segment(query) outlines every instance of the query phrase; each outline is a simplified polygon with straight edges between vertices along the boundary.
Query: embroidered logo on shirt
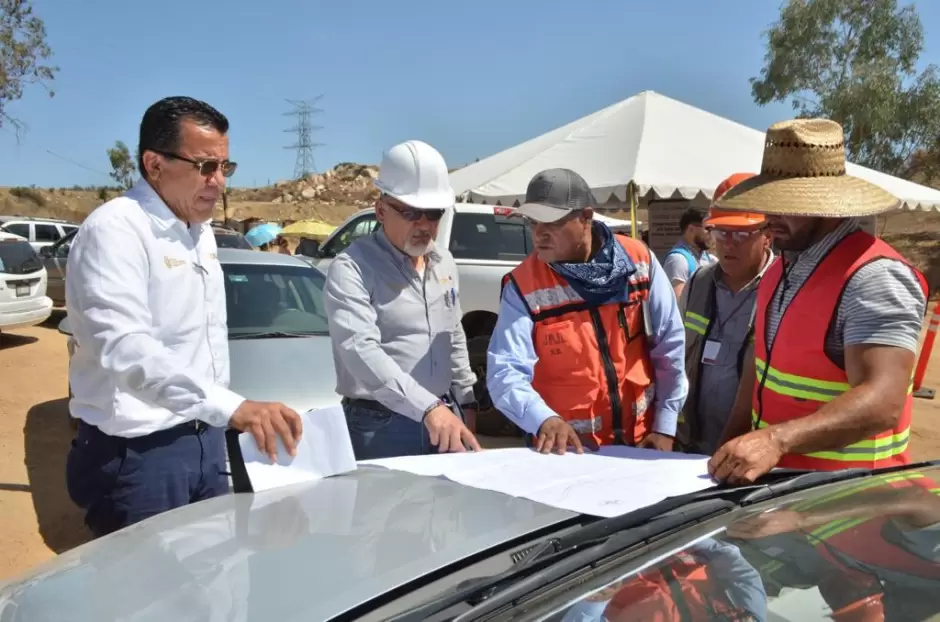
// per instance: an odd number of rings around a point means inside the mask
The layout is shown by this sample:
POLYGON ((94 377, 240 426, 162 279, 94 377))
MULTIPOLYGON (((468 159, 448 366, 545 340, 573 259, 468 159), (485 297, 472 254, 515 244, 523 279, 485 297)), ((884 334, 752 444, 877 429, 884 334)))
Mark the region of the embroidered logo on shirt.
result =
POLYGON ((170 269, 181 266, 186 264, 186 261, 170 257, 165 255, 164 259, 164 263, 167 268, 170 269))

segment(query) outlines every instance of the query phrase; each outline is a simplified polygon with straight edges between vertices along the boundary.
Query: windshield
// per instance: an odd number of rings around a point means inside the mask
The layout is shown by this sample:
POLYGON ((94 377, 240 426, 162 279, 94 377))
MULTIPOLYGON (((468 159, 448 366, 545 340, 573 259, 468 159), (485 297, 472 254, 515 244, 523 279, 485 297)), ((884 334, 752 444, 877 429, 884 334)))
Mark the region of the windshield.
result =
POLYGON ((248 249, 252 248, 243 235, 235 233, 215 233, 215 238, 218 248, 227 248, 248 249))
POLYGON ((43 267, 41 260, 28 242, 20 240, 8 240, 0 240, 0 273, 11 274, 28 274, 39 270, 43 267))
POLYGON ((286 336, 328 335, 328 325, 323 302, 323 289, 325 277, 317 270, 311 267, 255 264, 223 264, 226 292, 229 339, 270 336, 280 333, 286 336))
POLYGON ((869 479, 742 516, 666 556, 658 558, 621 578, 601 585, 544 619, 561 621, 678 620, 787 620, 806 622, 821 620, 928 620, 940 613, 940 598, 935 596, 940 586, 940 473, 937 469, 869 479))

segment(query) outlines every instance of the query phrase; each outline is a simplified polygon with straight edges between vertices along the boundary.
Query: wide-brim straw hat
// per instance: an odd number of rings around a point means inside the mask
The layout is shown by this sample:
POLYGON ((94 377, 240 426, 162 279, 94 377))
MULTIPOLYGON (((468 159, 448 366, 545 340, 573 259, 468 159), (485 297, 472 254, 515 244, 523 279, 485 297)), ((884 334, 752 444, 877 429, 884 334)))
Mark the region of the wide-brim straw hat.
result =
POLYGON ((770 215, 841 218, 870 216, 898 209, 902 203, 899 199, 875 184, 847 174, 843 130, 840 124, 827 119, 796 119, 776 123, 767 130, 761 170, 760 174, 735 185, 716 201, 714 205, 723 210, 757 212, 770 215))

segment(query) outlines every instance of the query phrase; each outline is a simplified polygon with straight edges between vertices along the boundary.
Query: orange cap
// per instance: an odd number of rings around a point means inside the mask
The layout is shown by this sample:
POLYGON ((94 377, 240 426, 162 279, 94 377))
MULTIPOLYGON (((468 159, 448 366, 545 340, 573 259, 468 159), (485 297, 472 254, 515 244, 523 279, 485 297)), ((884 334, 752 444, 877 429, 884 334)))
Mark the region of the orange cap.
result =
POLYGON ((724 210, 715 207, 714 203, 731 188, 748 179, 757 176, 753 173, 735 173, 721 182, 715 190, 712 200, 712 204, 702 225, 709 227, 750 227, 765 223, 765 216, 759 213, 724 210))

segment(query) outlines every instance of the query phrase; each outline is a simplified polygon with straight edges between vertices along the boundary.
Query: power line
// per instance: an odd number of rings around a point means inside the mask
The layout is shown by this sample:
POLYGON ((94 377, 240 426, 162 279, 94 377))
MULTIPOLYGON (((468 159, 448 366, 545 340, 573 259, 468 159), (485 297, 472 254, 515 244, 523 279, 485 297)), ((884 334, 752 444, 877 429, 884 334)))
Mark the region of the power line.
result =
POLYGON ((320 95, 310 100, 285 100, 294 108, 290 112, 282 113, 286 116, 294 116, 298 117, 297 125, 283 131, 297 134, 297 141, 293 144, 285 147, 285 149, 296 150, 297 154, 294 171, 294 179, 300 179, 315 171, 316 167, 313 152, 316 147, 323 146, 323 143, 314 142, 313 137, 314 132, 323 128, 312 124, 312 116, 323 111, 314 105, 324 95, 320 95))

